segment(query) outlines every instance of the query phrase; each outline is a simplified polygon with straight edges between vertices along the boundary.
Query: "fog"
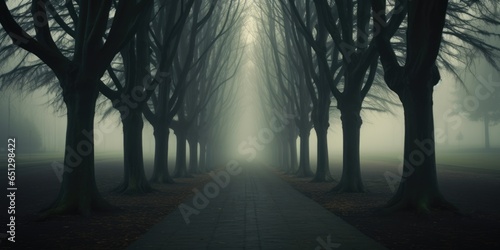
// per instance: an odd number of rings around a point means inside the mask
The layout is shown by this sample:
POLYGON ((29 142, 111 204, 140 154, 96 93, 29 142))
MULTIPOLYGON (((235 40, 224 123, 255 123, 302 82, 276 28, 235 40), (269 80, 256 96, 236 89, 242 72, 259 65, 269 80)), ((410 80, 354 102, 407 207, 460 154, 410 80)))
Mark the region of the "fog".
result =
MULTIPOLYGON (((58 98, 53 92, 49 93, 45 87, 32 92, 18 90, 13 82, 12 87, 3 88, 0 94, 0 134, 0 138, 15 137, 19 140, 19 152, 32 153, 57 152, 63 154, 66 123, 64 109, 50 104, 58 98)), ((244 47, 240 52, 242 56, 242 62, 237 74, 231 82, 237 89, 236 105, 220 120, 227 120, 229 124, 233 124, 223 140, 227 145, 220 145, 228 150, 228 155, 238 156, 237 147, 250 136, 257 136, 259 129, 266 127, 269 119, 261 110, 274 108, 265 105, 262 97, 265 83, 259 70, 259 62, 254 55, 259 53, 258 44, 262 42, 259 36, 259 8, 258 1, 250 1, 245 7, 245 21, 241 28, 244 47)), ((464 88, 459 80, 448 72, 443 70, 441 82, 435 87, 434 102, 435 136, 438 151, 457 149, 478 148, 484 147, 484 124, 480 121, 470 121, 465 114, 449 114, 457 108, 457 90, 464 88)), ((402 155, 404 136, 403 112, 401 107, 392 107, 393 113, 362 110, 363 124, 361 128, 361 154, 384 153, 391 155, 402 155)), ((112 107, 110 101, 101 97, 95 120, 96 131, 96 153, 101 154, 122 154, 123 146, 123 134, 119 114, 115 111, 103 118, 103 113, 112 107)), ((479 76, 490 80, 498 85, 491 91, 498 91, 499 74, 481 58, 470 63, 468 70, 463 70, 460 76, 464 82, 472 81, 479 76)), ((338 156, 342 155, 342 131, 339 112, 332 106, 328 139, 330 154, 338 156)), ((154 148, 153 129, 146 121, 143 133, 144 153, 149 157, 153 156, 154 148)), ((492 124, 490 134, 491 146, 494 148, 500 146, 500 126, 492 124)), ((311 160, 315 161, 316 143, 316 135, 312 132, 310 138, 311 160)), ((172 130, 169 144, 170 152, 176 152, 175 136, 172 130)), ((490 42, 498 44, 498 38, 489 38, 490 42)), ((175 153, 170 153, 170 158, 174 159, 175 153)), ((9 65, 15 65, 13 60, 9 65)), ((272 110, 279 113, 284 111, 272 110)))
POLYGON ((369 1, 295 0, 160 0, 44 1, 13 0, 0 2, 0 161, 0 175, 4 188, 0 206, 7 216, 1 216, 0 248, 6 249, 223 249, 494 249, 500 230, 500 26, 499 0, 369 1))
MULTIPOLYGON (((15 137, 19 140, 19 153, 30 153, 57 152, 62 155, 64 151, 65 130, 66 126, 65 110, 58 110, 49 102, 56 97, 43 89, 37 90, 33 93, 23 93, 14 89, 8 89, 1 92, 0 114, 3 120, 0 126, 0 133, 2 138, 15 137)), ((470 121, 464 116, 460 116, 459 123, 455 120, 449 119, 448 111, 456 106, 454 101, 456 97, 453 93, 462 86, 454 77, 444 73, 443 80, 435 87, 434 100, 434 110, 437 151, 473 148, 479 149, 484 147, 484 124, 480 121, 470 121)), ((227 138, 226 142, 232 144, 229 148, 234 148, 250 136, 256 136, 259 129, 267 126, 264 117, 260 110, 264 108, 259 97, 259 84, 263 84, 253 77, 258 74, 251 60, 242 67, 235 83, 238 87, 238 105, 234 107, 234 116, 228 119, 234 123, 233 130, 229 135, 233 138, 227 138)), ((369 111, 362 111, 363 123, 361 130, 361 152, 369 154, 374 153, 386 153, 398 157, 402 152, 404 128, 402 107, 396 107, 394 114, 369 111)), ((116 112, 104 119, 102 115, 103 111, 111 105, 108 100, 97 114, 95 120, 95 125, 103 139, 96 141, 96 154, 121 154, 123 145, 123 134, 119 116, 116 112)), ((340 156, 342 151, 342 137, 338 114, 334 113, 328 135, 330 154, 340 156)), ((143 133, 144 139, 143 145, 145 154, 152 158, 154 150, 153 132, 151 127, 146 121, 143 133)), ((500 147, 500 125, 492 125, 490 134, 492 147, 500 147)), ((316 135, 311 132, 310 143, 311 160, 315 160, 316 144, 316 135)), ((175 152, 175 136, 173 132, 168 146, 175 152)), ((171 152, 170 156, 173 160, 175 154, 171 152)), ((237 158, 237 152, 233 152, 237 158)))

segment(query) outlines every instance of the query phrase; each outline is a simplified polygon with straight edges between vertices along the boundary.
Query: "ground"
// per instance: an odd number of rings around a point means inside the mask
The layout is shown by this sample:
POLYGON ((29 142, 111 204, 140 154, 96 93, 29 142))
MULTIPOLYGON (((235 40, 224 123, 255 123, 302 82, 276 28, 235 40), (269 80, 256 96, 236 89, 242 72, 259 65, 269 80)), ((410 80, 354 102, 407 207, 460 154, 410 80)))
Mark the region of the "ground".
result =
MULTIPOLYGON (((362 161, 363 177, 368 193, 362 194, 327 194, 335 183, 309 183, 307 179, 297 178, 275 171, 277 175, 287 181, 290 185, 355 227, 363 233, 380 242, 389 249, 500 249, 500 199, 500 171, 494 169, 497 160, 486 161, 485 167, 467 167, 441 159, 443 164, 438 166, 439 183, 445 197, 459 207, 463 211, 460 215, 447 212, 436 212, 428 217, 420 216, 410 212, 403 212, 388 216, 379 215, 377 211, 393 194, 384 177, 385 171, 396 171, 397 161, 373 158, 362 161)), ((142 235, 150 228, 176 209, 179 204, 193 194, 194 186, 199 189, 212 179, 207 175, 199 175, 191 179, 177 179, 178 184, 170 185, 153 185, 159 191, 147 195, 134 197, 115 194, 109 191, 121 182, 122 171, 119 162, 103 159, 97 160, 96 169, 98 187, 109 202, 121 208, 121 212, 109 214, 95 214, 89 219, 71 216, 57 217, 41 222, 35 221, 34 213, 45 206, 57 194, 59 182, 50 165, 50 159, 27 163, 17 170, 18 190, 16 201, 16 249, 90 249, 122 249, 128 246, 142 235)), ((339 164, 333 159, 332 170, 335 178, 339 176, 339 164)), ((15 249, 4 245, 6 241, 3 238, 0 249, 15 249)), ((2 168, 1 178, 3 179, 6 171, 2 168)), ((2 216, 2 225, 6 219, 2 216)), ((456 159, 450 155, 449 159, 456 159)))
POLYGON ((177 185, 153 185, 157 192, 141 196, 132 197, 103 191, 104 198, 112 204, 119 207, 121 211, 110 213, 96 213, 88 219, 74 216, 59 216, 46 221, 38 222, 34 214, 19 218, 23 222, 16 229, 19 235, 18 242, 16 249, 28 249, 32 248, 41 249, 89 249, 89 245, 94 249, 123 249, 137 239, 156 223, 160 222, 163 217, 175 210, 180 203, 193 193, 191 189, 202 186, 209 178, 206 174, 196 178, 179 180, 177 185))
MULTIPOLYGON (((194 178, 186 178, 176 179, 177 183, 172 185, 166 185, 152 184, 156 191, 149 194, 137 196, 130 196, 117 194, 111 191, 120 183, 123 171, 119 160, 97 156, 96 171, 98 188, 108 202, 120 208, 118 212, 108 213, 95 213, 89 218, 77 216, 59 216, 43 221, 37 221, 37 211, 45 207, 57 194, 59 182, 55 173, 51 167, 49 157, 37 157, 31 162, 23 164, 24 158, 19 159, 17 172, 18 188, 16 200, 16 244, 7 244, 7 239, 2 239, 0 249, 90 249, 89 245, 93 249, 123 249, 136 240, 150 228, 161 220, 168 214, 177 209, 178 205, 193 193, 192 189, 201 187, 210 180, 209 174, 198 175, 194 178)), ((2 216, 2 224, 7 223, 6 218, 2 216)), ((151 166, 153 162, 146 162, 151 166)), ((3 202, 1 207, 6 207, 3 202)))
MULTIPOLYGON (((499 157, 497 152, 486 154, 466 153, 454 154, 446 152, 439 158, 445 163, 452 163, 457 165, 438 165, 438 172, 440 187, 445 197, 460 209, 460 215, 452 212, 435 211, 429 216, 418 215, 412 212, 399 212, 388 216, 380 214, 379 210, 390 199, 393 194, 383 175, 387 170, 395 173, 394 166, 398 162, 385 159, 367 160, 363 166, 363 176, 368 192, 361 194, 337 194, 328 192, 336 183, 309 183, 310 179, 304 178, 298 178, 276 171, 277 174, 306 196, 317 202, 330 211, 339 216, 365 234, 380 242, 389 249, 500 249, 500 199, 500 171, 494 169, 493 160, 499 157), (477 160, 474 167, 457 166, 461 163, 468 166, 470 160, 462 161, 457 159, 468 159, 481 156, 483 160, 477 160)), ((498 159, 495 163, 498 170, 498 159)))

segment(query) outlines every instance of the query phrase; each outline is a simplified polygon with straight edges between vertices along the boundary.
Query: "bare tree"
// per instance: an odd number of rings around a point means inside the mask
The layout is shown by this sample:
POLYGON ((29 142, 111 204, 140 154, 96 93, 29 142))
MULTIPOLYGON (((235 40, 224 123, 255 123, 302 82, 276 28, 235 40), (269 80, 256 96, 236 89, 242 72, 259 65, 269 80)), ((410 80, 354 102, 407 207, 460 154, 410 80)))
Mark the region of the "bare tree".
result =
POLYGON ((482 70, 478 69, 477 75, 471 75, 465 82, 465 86, 458 86, 455 92, 455 98, 454 100, 456 108, 451 115, 459 115, 473 121, 478 121, 483 123, 484 135, 484 149, 491 149, 490 136, 490 127, 500 123, 500 109, 498 108, 500 103, 500 92, 494 90, 492 82, 499 78, 499 74, 489 70, 482 70), (475 100, 474 105, 466 104, 466 100, 470 101, 471 95, 475 95, 473 101, 475 100))
MULTIPOLYGON (((197 16, 201 9, 201 5, 197 7, 196 2, 195 4, 188 43, 180 45, 178 57, 174 64, 174 68, 177 76, 176 81, 186 88, 182 94, 183 102, 177 115, 177 120, 171 126, 177 137, 177 147, 176 164, 174 172, 174 177, 190 177, 186 162, 186 145, 191 127, 198 121, 198 116, 203 107, 212 96, 213 91, 217 90, 219 86, 227 81, 215 82, 208 82, 203 86, 209 93, 197 93, 197 87, 202 85, 201 80, 199 76, 205 68, 208 59, 214 59, 209 57, 210 53, 218 45, 235 26, 241 14, 241 2, 232 2, 226 3, 215 1, 211 1, 206 15, 202 18, 197 16), (190 94, 186 94, 187 90, 191 90, 190 94)), ((224 69, 224 65, 219 64, 219 68, 212 72, 214 77, 224 69)), ((197 139, 191 136, 192 143, 197 144, 197 139)), ((193 151, 197 151, 197 145, 195 150, 193 144, 193 151)), ((192 153, 197 155, 197 152, 192 153)))
MULTIPOLYGON (((66 51, 62 51, 57 45, 51 32, 48 11, 48 1, 43 0, 32 2, 30 9, 23 10, 23 16, 28 16, 28 10, 32 13, 35 36, 30 36, 18 23, 13 16, 5 1, 0 1, 0 21, 5 31, 11 38, 15 44, 36 56, 52 71, 59 81, 63 98, 67 111, 66 151, 65 150, 63 179, 58 197, 48 209, 44 211, 43 215, 62 214, 77 212, 88 216, 92 210, 110 209, 110 207, 100 195, 95 184, 94 165, 94 142, 93 138, 95 106, 99 91, 105 84, 100 80, 115 56, 134 35, 138 25, 144 17, 144 9, 151 4, 152 0, 145 0, 137 2, 123 1, 118 1, 112 15, 113 1, 79 1, 77 12, 71 0, 66 4, 66 10, 75 26, 75 30, 71 33, 75 46, 71 56, 66 55, 66 51)), ((57 14, 51 13, 52 17, 56 20, 57 14)))
POLYGON ((381 57, 381 61, 385 71, 385 80, 387 84, 399 97, 403 105, 405 116, 405 125, 404 172, 405 180, 401 183, 396 195, 389 202, 389 210, 395 210, 411 207, 427 213, 432 207, 452 207, 441 194, 438 188, 434 147, 434 126, 432 104, 432 98, 433 88, 441 78, 436 64, 436 60, 439 52, 444 25, 448 0, 443 0, 428 2, 408 2, 407 57, 405 65, 400 67, 384 26, 386 6, 385 0, 373 0, 373 10, 381 20, 382 33, 377 38, 378 49, 381 57))
MULTIPOLYGON (((163 25, 167 30, 161 30, 166 33, 169 40, 163 42, 167 48, 178 41, 179 34, 182 30, 180 28, 170 29, 170 27, 182 27, 186 20, 193 2, 189 2, 185 7, 178 1, 172 1, 168 3, 158 3, 148 9, 146 18, 142 22, 136 35, 122 51, 117 59, 112 63, 119 68, 111 66, 108 70, 108 74, 114 86, 107 88, 102 88, 101 92, 112 102, 113 108, 120 112, 123 126, 124 156, 124 180, 115 190, 121 193, 144 193, 152 191, 145 175, 144 169, 142 145, 143 111, 150 97, 155 91, 159 84, 170 84, 167 72, 156 69, 152 65, 152 58, 153 54, 151 48, 154 41, 150 26, 153 15, 162 19, 155 22, 152 26, 163 25), (164 13, 163 9, 169 9, 168 16, 164 13), (150 73, 155 69, 155 74, 150 73)), ((166 65, 162 60, 169 60, 168 56, 160 59, 160 65, 166 65)), ((162 70, 168 70, 165 66, 162 70)))
MULTIPOLYGON (((369 28, 370 14, 370 5, 362 1, 357 1, 356 5, 349 1, 337 1, 329 2, 325 0, 315 0, 314 4, 317 17, 316 27, 308 26, 294 0, 289 0, 290 11, 297 28, 314 51, 316 56, 319 74, 317 81, 324 81, 323 85, 328 86, 335 99, 341 114, 343 137, 343 169, 340 183, 331 191, 342 192, 364 192, 364 187, 361 179, 359 150, 360 142, 360 129, 362 122, 360 113, 363 107, 363 103, 373 85, 377 71, 378 55, 370 38, 369 28)), ((399 18, 390 19, 395 22, 388 28, 394 34, 405 15, 395 15, 399 18)))
POLYGON ((194 0, 186 2, 180 1, 170 2, 169 9, 160 5, 157 10, 158 14, 158 19, 154 19, 150 31, 150 35, 152 39, 151 46, 152 51, 151 58, 152 62, 156 67, 157 76, 152 80, 161 79, 161 75, 166 76, 164 84, 160 84, 151 94, 148 105, 142 105, 144 116, 153 127, 155 142, 154 167, 151 182, 170 183, 174 182, 170 175, 168 168, 168 150, 169 128, 182 103, 183 94, 185 87, 174 80, 172 75, 173 69, 173 62, 177 56, 178 46, 182 38, 183 31, 194 3, 194 0))
POLYGON ((443 0, 430 3, 402 1, 401 6, 408 6, 408 12, 406 34, 406 45, 404 50, 397 50, 401 43, 393 43, 387 34, 386 9, 386 1, 380 0, 372 0, 373 19, 381 29, 380 35, 375 39, 384 71, 384 79, 389 88, 397 94, 403 105, 405 117, 405 141, 403 175, 397 193, 388 203, 387 211, 393 211, 403 209, 411 209, 426 213, 434 208, 455 209, 440 193, 437 181, 432 100, 433 88, 440 80, 440 68, 448 70, 458 76, 456 71, 458 67, 452 61, 469 64, 461 61, 474 51, 479 51, 492 66, 498 69, 495 59, 499 56, 500 48, 477 37, 486 36, 495 36, 499 38, 499 34, 487 30, 476 22, 488 25, 500 26, 492 7, 499 3, 492 1, 451 1, 443 0), (405 52, 406 56, 401 66, 402 61, 397 55, 405 52))

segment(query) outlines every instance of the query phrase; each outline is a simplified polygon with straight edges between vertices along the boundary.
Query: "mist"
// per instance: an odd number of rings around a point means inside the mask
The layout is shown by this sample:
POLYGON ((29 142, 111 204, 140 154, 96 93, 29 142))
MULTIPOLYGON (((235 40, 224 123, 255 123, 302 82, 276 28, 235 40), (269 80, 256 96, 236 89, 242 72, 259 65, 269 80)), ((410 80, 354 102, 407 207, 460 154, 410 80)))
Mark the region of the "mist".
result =
POLYGON ((500 231, 500 164, 500 30, 498 1, 433 1, 431 5, 416 1, 350 1, 222 0, 126 1, 32 1, 0 1, 0 139, 1 178, 5 181, 1 207, 8 208, 1 222, 8 227, 0 233, 0 247, 7 249, 29 248, 126 249, 222 249, 312 249, 403 249, 490 248, 499 245, 495 237, 500 231))

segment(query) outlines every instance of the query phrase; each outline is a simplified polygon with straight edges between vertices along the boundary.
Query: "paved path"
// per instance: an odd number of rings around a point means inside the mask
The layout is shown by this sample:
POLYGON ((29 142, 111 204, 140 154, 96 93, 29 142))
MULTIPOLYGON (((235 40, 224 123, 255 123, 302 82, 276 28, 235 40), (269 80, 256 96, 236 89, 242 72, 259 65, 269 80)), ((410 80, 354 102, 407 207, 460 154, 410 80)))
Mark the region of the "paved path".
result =
POLYGON ((265 168, 242 167, 243 171, 238 174, 230 176, 229 185, 220 189, 220 193, 216 197, 215 180, 210 185, 206 194, 214 194, 214 198, 208 198, 208 205, 204 204, 197 195, 198 207, 207 206, 199 210, 195 208, 192 197, 185 200, 186 215, 189 208, 198 213, 187 216, 190 224, 187 224, 179 208, 152 228, 138 240, 131 245, 129 249, 319 249, 386 249, 310 199, 304 196, 265 168))

